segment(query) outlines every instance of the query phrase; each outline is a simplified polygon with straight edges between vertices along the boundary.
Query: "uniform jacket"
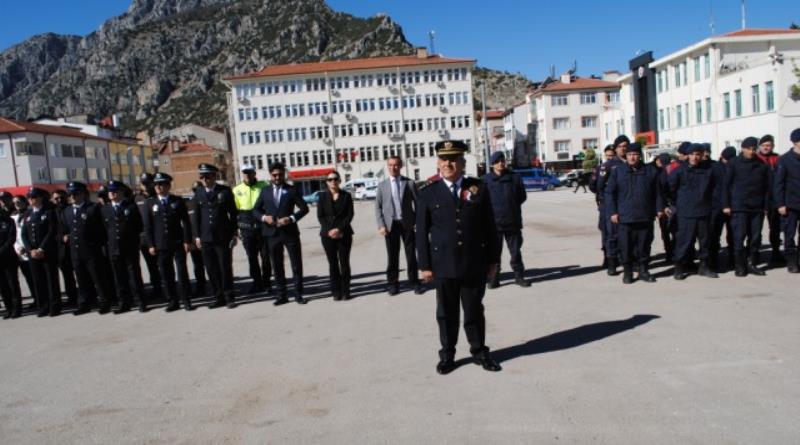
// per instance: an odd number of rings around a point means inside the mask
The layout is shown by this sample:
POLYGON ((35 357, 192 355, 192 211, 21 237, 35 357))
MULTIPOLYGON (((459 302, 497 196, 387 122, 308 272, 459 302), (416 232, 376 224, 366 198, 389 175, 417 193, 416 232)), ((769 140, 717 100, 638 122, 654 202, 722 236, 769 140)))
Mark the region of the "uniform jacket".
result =
POLYGON ((262 234, 266 236, 276 236, 280 235, 299 236, 299 230, 296 223, 309 212, 308 206, 301 195, 301 192, 291 185, 285 183, 280 186, 281 190, 281 194, 278 203, 274 198, 274 184, 262 189, 253 209, 253 213, 257 220, 262 221, 262 217, 268 215, 272 216, 274 220, 285 217, 292 217, 293 221, 287 225, 278 228, 275 221, 272 225, 260 222, 262 229, 262 234))
POLYGON ((723 208, 724 196, 726 192, 725 176, 727 169, 727 163, 720 161, 712 163, 711 169, 714 182, 714 191, 712 197, 712 209, 719 211, 723 208))
POLYGON ((101 206, 96 203, 86 201, 78 207, 71 205, 64 208, 63 213, 63 219, 64 223, 61 235, 69 236, 69 243, 71 257, 74 261, 92 258, 102 254, 102 250, 106 243, 106 232, 101 213, 101 206))
MULTIPOLYGON (((70 259, 70 255, 69 244, 63 241, 63 236, 59 236, 57 241, 59 254, 58 252, 59 261, 61 262, 70 259)), ((65 225, 64 214, 64 210, 69 206, 64 204, 65 205, 54 206, 56 212, 56 216, 58 220, 58 227, 60 231, 59 233, 63 233, 63 228, 65 225)))
POLYGON ((231 188, 220 184, 215 184, 209 192, 203 187, 198 187, 195 192, 194 199, 196 208, 191 217, 193 234, 194 239, 199 238, 202 242, 228 245, 236 233, 238 212, 231 188))
POLYGON ((726 192, 723 196, 723 208, 730 208, 735 212, 759 212, 768 209, 769 188, 771 175, 769 167, 755 158, 747 160, 744 156, 740 155, 731 160, 726 170, 725 183, 726 192))
POLYGON ((157 195, 146 200, 146 209, 142 215, 146 243, 146 247, 154 247, 159 250, 168 250, 183 249, 182 243, 191 243, 191 226, 186 205, 183 198, 169 194, 166 206, 162 204, 161 200, 157 195))
POLYGON ((17 237, 16 230, 16 225, 14 221, 11 217, 4 215, 0 215, 0 264, 0 268, 13 265, 17 263, 18 259, 14 246, 17 237))
POLYGON ((520 230, 522 227, 521 205, 527 200, 527 193, 520 176, 509 171, 505 171, 502 175, 497 176, 493 170, 483 177, 487 188, 490 193, 492 206, 497 230, 502 231, 507 231, 520 230))
POLYGON ((701 161, 697 166, 693 167, 688 163, 682 165, 670 174, 668 178, 670 199, 675 203, 681 218, 700 218, 710 216, 711 212, 715 182, 710 162, 701 161))
POLYGON ((787 207, 791 209, 800 211, 800 156, 792 148, 786 153, 781 155, 776 167, 773 188, 773 194, 775 201, 777 207, 787 207))
POLYGON ((107 249, 109 256, 134 256, 139 254, 140 238, 143 228, 143 224, 138 205, 132 201, 128 200, 123 200, 117 209, 110 203, 105 205, 101 210, 107 235, 107 249))
POLYGON ((779 155, 773 152, 767 155, 764 155, 757 151, 756 156, 757 159, 769 167, 771 173, 770 180, 768 195, 769 203, 772 208, 776 208, 778 207, 776 199, 773 195, 774 183, 773 184, 775 170, 777 166, 777 163, 780 157, 779 155))
POLYGON ((608 216, 619 214, 619 222, 624 224, 653 221, 658 211, 664 208, 665 202, 657 166, 640 163, 635 168, 626 164, 618 167, 612 171, 605 189, 605 201, 608 216))
POLYGON ((479 179, 463 177, 458 202, 455 201, 451 192, 443 180, 438 180, 420 188, 417 204, 416 225, 416 242, 418 261, 420 270, 433 270, 434 279, 456 279, 479 283, 485 281, 488 265, 499 263, 499 247, 497 241, 495 221, 492 211, 491 197, 485 184, 479 179))
POLYGON ((621 165, 625 165, 625 162, 615 155, 612 159, 606 161, 598 167, 596 175, 593 175, 593 180, 590 184, 590 188, 594 184, 592 189, 596 194, 598 203, 602 205, 605 198, 605 189, 611 173, 615 168, 621 165))
POLYGON ((320 235, 326 237, 328 231, 337 227, 343 235, 350 236, 354 233, 351 224, 354 214, 352 195, 341 189, 339 198, 342 202, 339 211, 335 210, 332 194, 327 191, 320 193, 317 209, 317 216, 320 223, 320 235))
MULTIPOLYGON (((142 193, 140 192, 135 195, 134 200, 135 204, 136 204, 139 211, 140 216, 144 217, 143 216, 147 211, 147 199, 149 198, 142 193)), ((140 236, 140 246, 147 246, 146 234, 143 229, 140 236)))
POLYGON ((40 249, 44 250, 46 259, 57 260, 58 250, 57 240, 58 232, 58 223, 55 209, 51 204, 47 203, 37 212, 34 211, 33 207, 29 207, 23 215, 22 231, 21 235, 24 247, 29 252, 36 249, 40 249))
MULTIPOLYGON (((393 220, 393 215, 394 207, 391 188, 392 186, 391 178, 387 178, 379 183, 376 195, 375 208, 375 215, 378 228, 382 227, 386 227, 387 231, 391 231, 393 220)), ((401 223, 405 230, 410 230, 415 222, 415 205, 418 194, 416 183, 405 176, 400 176, 401 223)))

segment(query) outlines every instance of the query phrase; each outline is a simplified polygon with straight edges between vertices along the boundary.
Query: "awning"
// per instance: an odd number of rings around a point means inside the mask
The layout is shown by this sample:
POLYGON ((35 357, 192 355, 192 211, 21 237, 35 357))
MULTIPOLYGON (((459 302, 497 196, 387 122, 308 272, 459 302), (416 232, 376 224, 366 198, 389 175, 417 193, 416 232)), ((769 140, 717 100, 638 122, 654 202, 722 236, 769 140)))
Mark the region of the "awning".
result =
POLYGON ((301 179, 322 178, 335 170, 332 168, 323 168, 321 169, 292 170, 288 172, 288 177, 291 179, 301 179))

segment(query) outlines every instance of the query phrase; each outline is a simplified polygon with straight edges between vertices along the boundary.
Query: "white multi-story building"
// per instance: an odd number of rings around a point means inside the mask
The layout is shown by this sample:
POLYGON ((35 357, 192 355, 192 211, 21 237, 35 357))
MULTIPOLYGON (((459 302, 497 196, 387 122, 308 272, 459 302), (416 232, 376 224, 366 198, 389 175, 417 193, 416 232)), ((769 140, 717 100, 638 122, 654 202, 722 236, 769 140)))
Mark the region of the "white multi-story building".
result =
POLYGON ((520 168, 534 166, 538 157, 536 150, 536 127, 537 123, 530 103, 523 102, 508 109, 504 115, 504 146, 506 153, 508 159, 513 159, 513 165, 520 168))
POLYGON ((399 154, 405 161, 404 173, 416 181, 436 174, 435 142, 445 139, 462 139, 472 148, 467 157, 467 172, 476 173, 472 109, 471 72, 476 60, 431 56, 422 48, 415 55, 271 66, 254 73, 231 76, 225 79, 233 90, 229 97, 229 116, 236 162, 254 165, 261 176, 265 178, 269 164, 278 160, 286 165, 292 180, 306 183, 306 191, 320 187, 319 181, 335 167, 346 180, 362 177, 383 177, 386 158, 399 154))
POLYGON ((600 120, 599 124, 601 132, 599 147, 604 147, 612 143, 619 135, 625 135, 631 138, 638 130, 636 127, 632 78, 632 74, 628 73, 618 78, 619 90, 618 94, 609 94, 609 100, 603 104, 602 111, 599 116, 600 120))
POLYGON ((568 73, 561 75, 559 80, 545 83, 537 90, 527 95, 526 101, 530 104, 538 123, 537 127, 538 151, 541 160, 546 166, 557 170, 573 168, 573 159, 585 148, 595 149, 599 146, 601 135, 600 115, 606 105, 619 103, 619 85, 616 81, 616 74, 612 72, 602 79, 594 78, 580 78, 568 73))

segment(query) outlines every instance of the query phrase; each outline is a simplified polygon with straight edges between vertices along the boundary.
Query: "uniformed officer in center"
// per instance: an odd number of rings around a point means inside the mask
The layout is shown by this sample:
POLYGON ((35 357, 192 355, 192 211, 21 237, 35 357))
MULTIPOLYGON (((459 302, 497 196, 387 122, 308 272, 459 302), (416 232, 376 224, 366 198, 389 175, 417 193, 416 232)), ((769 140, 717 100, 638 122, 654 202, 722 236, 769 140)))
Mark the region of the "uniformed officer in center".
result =
POLYGON ((461 141, 441 141, 436 144, 439 177, 420 189, 417 203, 416 226, 416 243, 419 267, 423 281, 435 283, 437 302, 437 319, 441 344, 440 359, 436 369, 439 374, 447 374, 455 369, 454 359, 459 327, 460 304, 464 309, 464 327, 474 362, 489 371, 500 371, 501 367, 491 356, 485 344, 485 325, 483 301, 487 279, 492 279, 497 272, 499 261, 496 230, 489 193, 484 183, 480 179, 464 177, 466 145, 461 141))
MULTIPOLYGON (((148 301, 157 301, 162 298, 161 277, 159 271, 157 258, 149 254, 144 231, 141 232, 140 239, 140 252, 144 260, 147 269, 152 291, 148 296, 148 301)), ((148 198, 152 197, 156 195, 153 182, 153 174, 145 172, 140 175, 138 188, 134 197, 134 201, 137 205, 140 215, 144 215, 148 210, 146 205, 148 198)))
POLYGON ((248 293, 271 292, 271 264, 269 255, 266 249, 262 249, 264 240, 261 234, 261 226, 252 210, 260 194, 261 190, 267 186, 266 182, 257 179, 255 169, 250 163, 242 166, 241 171, 243 176, 242 182, 233 188, 234 198, 238 212, 238 224, 239 234, 248 260, 249 270, 253 283, 248 293))
POLYGON ((21 236, 25 252, 30 255, 29 265, 34 286, 32 292, 38 305, 38 317, 56 316, 61 313, 61 299, 58 272, 58 248, 57 244, 58 228, 58 223, 54 207, 47 200, 47 191, 33 186, 26 194, 31 203, 22 216, 23 221, 22 225, 21 236))
POLYGON ((219 169, 213 164, 202 163, 198 165, 198 172, 201 186, 196 189, 194 198, 196 205, 196 210, 192 215, 192 228, 196 247, 200 249, 211 284, 215 300, 209 305, 210 309, 225 306, 232 308, 236 306, 233 284, 233 277, 232 252, 236 231, 238 211, 235 204, 233 194, 230 187, 216 182, 219 169))
POLYGON ((606 243, 605 248, 607 274, 611 276, 617 275, 617 268, 620 258, 620 254, 618 236, 618 225, 610 223, 610 215, 607 202, 605 200, 606 195, 605 189, 611 174, 617 167, 626 165, 626 151, 630 143, 630 139, 625 135, 620 135, 614 140, 613 145, 616 156, 603 163, 600 168, 596 186, 597 193, 603 197, 603 209, 605 221, 604 226, 606 243))

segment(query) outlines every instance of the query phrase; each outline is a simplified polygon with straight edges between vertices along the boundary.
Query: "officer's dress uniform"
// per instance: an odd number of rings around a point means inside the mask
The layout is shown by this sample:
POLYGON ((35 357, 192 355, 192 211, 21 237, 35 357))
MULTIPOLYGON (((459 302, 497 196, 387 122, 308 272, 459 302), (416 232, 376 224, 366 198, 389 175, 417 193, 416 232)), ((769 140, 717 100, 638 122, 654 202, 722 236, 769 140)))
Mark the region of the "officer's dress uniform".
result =
POLYGON ((600 165, 596 188, 598 196, 603 197, 603 201, 600 205, 604 243, 605 253, 609 268, 609 273, 614 274, 616 265, 620 255, 618 236, 618 226, 610 222, 610 211, 606 197, 606 187, 611 174, 617 167, 625 165, 625 161, 616 156, 600 165))
POLYGON ((38 306, 39 316, 48 314, 55 315, 59 314, 61 309, 61 300, 58 273, 58 247, 57 243, 58 229, 58 223, 55 209, 49 203, 45 203, 40 209, 29 207, 23 216, 22 240, 26 251, 31 252, 37 249, 42 249, 44 253, 44 258, 36 259, 31 256, 29 263, 32 278, 35 288, 35 293, 38 306))
POLYGON ((178 308, 179 296, 186 310, 192 310, 191 293, 184 244, 191 243, 191 226, 186 205, 183 199, 171 194, 165 197, 156 196, 149 198, 146 203, 147 211, 142 215, 147 248, 156 248, 159 270, 162 280, 162 289, 166 292, 169 303, 168 310, 174 310, 178 308), (178 284, 176 289, 176 271, 178 284))
POLYGON ((134 300, 138 301, 140 311, 144 312, 147 308, 147 298, 144 289, 139 257, 140 237, 143 227, 142 219, 137 205, 129 200, 124 200, 118 203, 109 203, 102 207, 102 214, 107 233, 107 251, 110 258, 115 282, 120 301, 120 310, 126 310, 130 308, 134 300))
POLYGON ((237 222, 237 211, 232 192, 230 187, 215 183, 209 190, 201 186, 196 189, 194 198, 197 206, 196 210, 192 217, 192 224, 194 239, 200 239, 202 245, 201 252, 210 280, 217 305, 223 303, 233 304, 235 299, 233 285, 232 248, 232 242, 235 235, 237 222))
POLYGON ((690 249, 697 242, 697 257, 700 262, 701 275, 706 275, 709 255, 709 239, 711 228, 712 201, 714 190, 714 178, 710 163, 702 161, 696 166, 692 166, 687 162, 681 166, 669 176, 669 183, 670 195, 674 200, 679 218, 675 247, 676 272, 683 273, 683 268, 693 261, 690 249))
POLYGON ((743 274, 746 260, 750 272, 756 274, 764 274, 756 268, 761 241, 764 215, 769 206, 769 195, 770 174, 769 167, 755 158, 748 159, 741 155, 731 160, 727 169, 725 180, 727 193, 723 196, 723 204, 725 208, 732 208, 731 223, 733 231, 736 268, 739 275, 743 274))
POLYGON ((18 275, 19 265, 19 260, 14 248, 17 235, 15 222, 3 212, 0 212, 0 295, 6 310, 5 318, 17 317, 21 314, 22 306, 18 275))
MULTIPOLYGON (((153 256, 148 253, 147 240, 147 236, 143 229, 139 239, 139 249, 145 263, 149 278, 152 293, 147 300, 159 301, 162 297, 162 280, 159 271, 157 256, 153 256)), ((147 206, 147 201, 149 197, 142 193, 137 193, 134 199, 134 201, 137 206, 139 213, 142 218, 149 210, 147 206)))
MULTIPOLYGON (((192 264, 192 270, 194 275, 195 283, 192 290, 194 298, 198 298, 206 295, 207 289, 207 280, 205 263, 201 249, 196 246, 194 242, 190 244, 189 258, 192 264)), ((192 220, 197 209, 197 204, 194 194, 190 198, 186 198, 185 202, 190 221, 192 220)))
POLYGON ((71 205, 64 209, 64 234, 68 236, 72 262, 74 266, 78 284, 79 296, 79 310, 87 310, 92 307, 97 299, 99 310, 104 313, 108 311, 115 297, 110 281, 110 268, 107 259, 103 253, 103 248, 106 243, 106 231, 101 213, 101 206, 96 203, 85 201, 79 205, 71 205))
MULTIPOLYGON (((58 239, 59 261, 59 267, 64 284, 64 290, 66 294, 68 307, 77 305, 78 301, 78 292, 75 275, 74 267, 73 267, 69 245, 61 237, 58 239)), ((63 227, 65 223, 64 220, 64 209, 68 208, 68 204, 63 204, 56 207, 56 212, 59 223, 59 227, 63 227)))
POLYGON ((420 188, 416 209, 416 243, 419 268, 423 271, 432 271, 437 295, 437 317, 441 347, 439 354, 441 361, 452 361, 455 354, 459 328, 460 304, 464 311, 464 329, 470 345, 470 353, 477 358, 488 355, 488 349, 485 344, 485 324, 483 300, 486 285, 488 265, 499 263, 499 248, 491 202, 488 190, 483 182, 474 178, 462 177, 452 184, 442 178, 420 188))
POLYGON ((250 277, 253 281, 253 291, 259 292, 264 290, 271 291, 271 264, 269 255, 266 249, 262 249, 264 241, 261 232, 261 225, 255 216, 252 210, 259 196, 262 189, 266 187, 266 182, 259 181, 251 185, 242 183, 233 188, 235 203, 238 210, 238 227, 244 249, 248 260, 250 277))
POLYGON ((778 208, 787 207, 787 214, 783 216, 784 240, 784 249, 787 259, 787 269, 793 273, 798 273, 798 254, 797 247, 798 229, 800 225, 800 154, 791 149, 781 156, 777 163, 773 190, 773 195, 778 208))

